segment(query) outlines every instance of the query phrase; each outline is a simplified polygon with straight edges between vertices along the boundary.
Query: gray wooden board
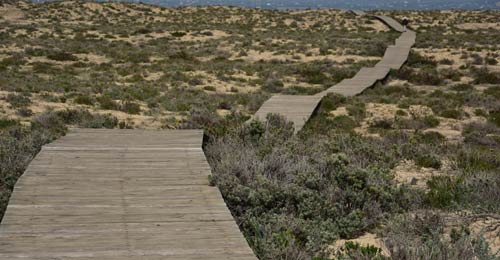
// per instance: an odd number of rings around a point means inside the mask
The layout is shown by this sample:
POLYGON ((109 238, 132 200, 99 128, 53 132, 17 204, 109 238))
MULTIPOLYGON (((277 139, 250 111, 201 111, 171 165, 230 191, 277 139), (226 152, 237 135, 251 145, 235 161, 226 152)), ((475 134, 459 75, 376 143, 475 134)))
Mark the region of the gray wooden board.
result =
POLYGON ((165 131, 141 130, 118 130, 72 129, 67 135, 44 147, 31 163, 16 185, 0 227, 0 259, 108 259, 118 260, 141 259, 256 259, 240 231, 217 188, 209 186, 208 179, 210 168, 201 148, 203 135, 202 130, 169 130, 165 131))

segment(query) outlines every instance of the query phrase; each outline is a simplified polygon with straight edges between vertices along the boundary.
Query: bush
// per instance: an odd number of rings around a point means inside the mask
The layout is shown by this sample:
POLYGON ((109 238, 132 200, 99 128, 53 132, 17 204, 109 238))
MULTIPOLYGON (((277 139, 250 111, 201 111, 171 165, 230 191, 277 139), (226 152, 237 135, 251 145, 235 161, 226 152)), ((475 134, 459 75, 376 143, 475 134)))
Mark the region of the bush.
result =
POLYGON ((141 110, 141 108, 139 104, 129 101, 127 101, 123 103, 120 110, 129 114, 140 114, 141 110))
POLYGON ((52 60, 59 61, 77 61, 78 59, 79 58, 74 55, 63 51, 56 51, 47 55, 47 58, 52 60))
POLYGON ((59 132, 64 130, 66 125, 75 125, 80 127, 93 128, 113 128, 117 126, 118 122, 117 118, 109 114, 93 114, 86 110, 76 110, 66 109, 68 110, 55 111, 48 111, 41 114, 37 116, 34 120, 33 124, 38 125, 45 128, 52 129, 59 132))
POLYGON ((442 117, 456 119, 461 119, 462 117, 463 112, 455 109, 449 109, 442 111, 440 114, 442 117))
POLYGON ((322 89, 323 88, 308 87, 296 86, 292 86, 290 87, 285 89, 283 93, 283 94, 294 95, 312 95, 317 93, 321 91, 322 89))
POLYGON ((24 95, 18 94, 8 94, 6 100, 10 104, 12 108, 23 108, 28 106, 32 103, 31 102, 30 98, 24 95))
POLYGON ((500 110, 498 111, 490 111, 488 117, 488 121, 494 124, 499 127, 500 127, 500 110))
POLYGON ((434 59, 426 57, 421 55, 417 52, 412 50, 409 55, 407 64, 411 67, 418 67, 416 68, 423 67, 434 67, 438 64, 437 63, 434 59))
POLYGON ((455 178, 451 176, 434 176, 426 183, 430 190, 427 194, 428 199, 431 205, 438 208, 444 208, 452 206, 461 203, 463 200, 465 192, 465 187, 463 184, 463 180, 459 178, 455 178))
POLYGON ((440 123, 439 119, 431 115, 429 115, 422 118, 422 122, 424 123, 426 127, 431 127, 429 128, 436 127, 440 124, 440 123))
POLYGON ((371 245, 362 246, 361 244, 355 242, 349 241, 347 241, 344 246, 340 251, 338 255, 337 254, 338 259, 385 259, 381 256, 382 251, 381 249, 371 245))
POLYGON ((345 131, 351 131, 356 127, 358 126, 358 123, 351 118, 351 117, 343 115, 341 115, 333 118, 330 123, 331 129, 341 129, 345 131))
POLYGON ((392 119, 388 118, 381 118, 383 119, 373 120, 375 121, 371 122, 370 127, 374 128, 383 129, 392 129, 393 127, 394 122, 392 119))
POLYGON ((487 58, 486 59, 486 63, 489 65, 497 65, 498 63, 498 61, 494 58, 489 57, 487 58))
POLYGON ((495 253, 491 252, 484 238, 480 236, 475 236, 467 232, 455 232, 452 239, 443 239, 444 221, 440 215, 430 213, 420 214, 397 216, 385 225, 384 232, 385 238, 385 244, 390 252, 392 259, 485 259, 495 259, 495 253))
POLYGON ((450 59, 445 58, 445 59, 440 60, 439 63, 439 64, 444 65, 453 65, 454 63, 454 61, 450 59))
POLYGON ((366 110, 365 103, 360 102, 356 102, 352 104, 346 106, 346 110, 348 111, 349 115, 354 117, 355 119, 359 121, 363 119, 366 115, 366 110))
POLYGON ((21 108, 20 108, 16 111, 18 115, 22 116, 23 117, 29 117, 33 115, 33 111, 32 110, 28 108, 23 107, 21 108))
POLYGON ((177 32, 172 32, 171 35, 175 37, 182 37, 186 35, 186 32, 185 32, 175 31, 177 32))
MULTIPOLYGON (((374 225, 383 214, 400 208, 397 192, 391 184, 388 167, 391 150, 382 148, 372 143, 368 144, 355 135, 333 135, 329 138, 305 135, 303 141, 295 134, 292 125, 278 116, 268 117, 267 123, 254 122, 211 141, 205 148, 208 160, 213 168, 213 181, 220 189, 228 206, 258 257, 262 259, 310 259, 314 257, 326 257, 324 251, 337 237, 350 238, 361 234, 374 225)), ((353 120, 346 116, 338 118, 353 120)))
POLYGON ((471 67, 471 73, 473 74, 474 80, 474 84, 500 84, 500 73, 498 72, 490 72, 487 68, 483 67, 484 68, 476 69, 475 67, 471 67))
POLYGON ((500 99, 500 86, 493 86, 488 88, 483 92, 487 95, 489 95, 495 97, 496 99, 500 99))
POLYGON ((464 92, 468 92, 474 90, 474 87, 472 85, 468 84, 460 84, 456 85, 453 85, 450 89, 455 91, 464 92))
POLYGON ((207 91, 216 91, 216 88, 213 86, 205 86, 203 89, 207 91))
POLYGON ((284 85, 282 81, 278 79, 269 79, 263 84, 262 89, 263 90, 272 93, 279 93, 283 91, 284 85))
POLYGON ((79 95, 81 96, 77 96, 74 101, 76 104, 87 105, 92 106, 94 103, 94 101, 92 97, 87 95, 79 95))
POLYGON ((496 169, 500 167, 500 155, 498 151, 494 150, 479 148, 468 147, 464 147, 456 152, 454 156, 453 160, 457 168, 462 170, 466 172, 488 171, 496 169))
POLYGON ((0 129, 7 128, 9 127, 18 125, 19 123, 18 121, 11 119, 0 118, 0 129))
POLYGON ((98 98, 98 102, 100 103, 100 107, 103 109, 110 110, 119 110, 120 105, 111 98, 111 97, 104 95, 98 98))
POLYGON ((422 167, 438 169, 441 168, 441 163, 440 159, 436 156, 431 154, 417 154, 415 158, 415 162, 418 166, 422 167))
POLYGON ((446 139, 447 138, 438 132, 430 131, 422 133, 421 132, 416 134, 415 138, 418 142, 428 144, 438 144, 443 143, 446 139))

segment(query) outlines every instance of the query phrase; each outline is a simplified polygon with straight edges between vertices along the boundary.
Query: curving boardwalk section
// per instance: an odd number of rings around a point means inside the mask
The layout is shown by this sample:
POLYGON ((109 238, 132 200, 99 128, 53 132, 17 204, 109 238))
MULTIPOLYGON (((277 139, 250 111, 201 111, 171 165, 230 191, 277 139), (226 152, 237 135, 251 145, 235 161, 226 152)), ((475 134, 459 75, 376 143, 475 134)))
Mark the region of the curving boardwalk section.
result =
POLYGON ((376 15, 375 18, 380 20, 384 23, 390 27, 394 30, 402 33, 406 31, 403 25, 402 25, 397 21, 390 17, 383 15, 376 15))
MULTIPOLYGON (((265 120, 268 113, 278 114, 282 115, 288 120, 294 123, 295 132, 299 132, 313 114, 323 97, 329 93, 335 93, 347 96, 354 96, 360 94, 366 89, 373 86, 379 81, 385 79, 389 73, 391 69, 398 70, 405 64, 408 58, 411 47, 415 44, 416 36, 415 32, 406 29, 397 21, 387 16, 380 15, 374 17, 380 20, 393 29, 403 34, 396 40, 395 44, 388 47, 382 59, 377 63, 375 67, 367 68, 362 68, 352 79, 346 79, 324 91, 313 96, 295 95, 278 95, 274 96, 264 103, 263 105, 250 120, 254 119, 265 120)), ((352 10, 353 13, 359 16, 363 16, 367 14, 362 11, 352 10)))
POLYGON ((0 260, 31 259, 41 260, 56 259, 75 260, 190 259, 256 259, 231 215, 218 189, 209 186, 208 179, 210 168, 201 149, 203 134, 202 130, 179 130, 159 131, 137 130, 75 130, 53 143, 45 146, 31 163, 16 185, 0 229, 0 260))

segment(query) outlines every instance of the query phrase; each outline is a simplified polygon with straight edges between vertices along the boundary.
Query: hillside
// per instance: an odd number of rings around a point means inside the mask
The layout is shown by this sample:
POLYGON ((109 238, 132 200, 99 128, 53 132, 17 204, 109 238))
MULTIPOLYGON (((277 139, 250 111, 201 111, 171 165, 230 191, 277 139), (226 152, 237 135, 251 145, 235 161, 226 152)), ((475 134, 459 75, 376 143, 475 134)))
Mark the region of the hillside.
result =
POLYGON ((408 16, 411 28, 417 32, 417 42, 406 65, 372 88, 357 96, 348 98, 334 94, 324 97, 313 117, 298 134, 294 135, 293 126, 280 116, 270 115, 266 122, 244 123, 270 96, 280 94, 315 94, 353 75, 362 67, 375 65, 398 35, 370 16, 358 17, 349 12, 336 10, 277 11, 230 7, 201 7, 165 8, 143 4, 64 1, 40 4, 13 3, 0 6, 0 176, 1 216, 16 181, 42 145, 62 136, 68 127, 172 129, 201 128, 206 134, 205 153, 212 168, 211 184, 217 185, 247 241, 260 259, 371 259, 494 259, 500 251, 500 207, 500 64, 498 11, 373 12, 401 19, 408 16))

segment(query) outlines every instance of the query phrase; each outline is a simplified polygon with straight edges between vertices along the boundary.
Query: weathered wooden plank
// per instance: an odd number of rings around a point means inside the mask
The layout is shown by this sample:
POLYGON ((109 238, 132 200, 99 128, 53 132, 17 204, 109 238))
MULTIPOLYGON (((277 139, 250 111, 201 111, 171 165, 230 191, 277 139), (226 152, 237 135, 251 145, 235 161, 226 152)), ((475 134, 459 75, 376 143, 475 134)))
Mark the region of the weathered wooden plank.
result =
POLYGON ((132 259, 256 259, 230 213, 218 189, 209 185, 210 168, 201 148, 203 135, 201 130, 178 130, 170 131, 74 129, 64 137, 44 147, 31 163, 16 185, 0 227, 0 259, 113 259, 117 260, 132 259))

